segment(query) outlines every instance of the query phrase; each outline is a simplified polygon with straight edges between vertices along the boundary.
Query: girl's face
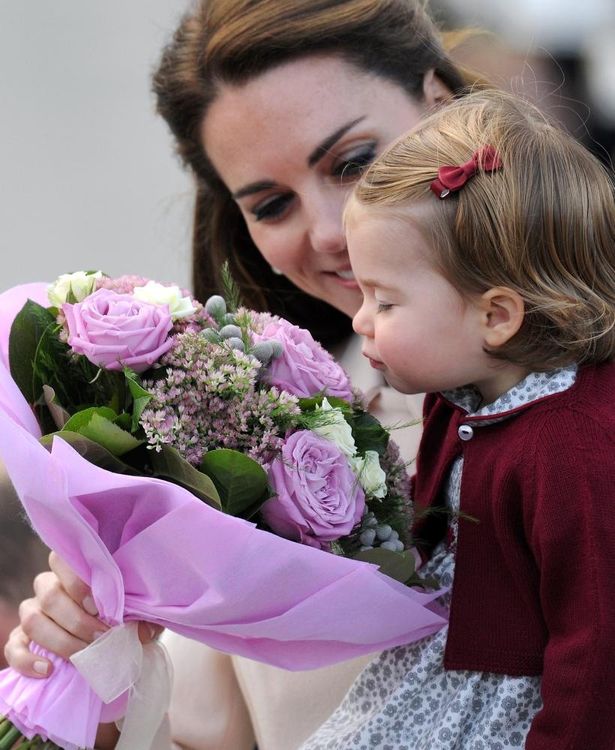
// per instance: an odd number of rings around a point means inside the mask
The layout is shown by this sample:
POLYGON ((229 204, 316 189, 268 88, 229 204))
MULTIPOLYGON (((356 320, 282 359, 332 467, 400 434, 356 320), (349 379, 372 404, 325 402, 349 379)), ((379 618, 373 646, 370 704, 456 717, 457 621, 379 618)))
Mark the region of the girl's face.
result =
POLYGON ((425 101, 421 105, 396 84, 364 72, 336 56, 312 56, 281 65, 240 86, 224 86, 203 121, 202 136, 207 155, 239 205, 253 240, 267 262, 306 292, 329 303, 349 315, 354 315, 361 304, 361 293, 351 270, 341 219, 345 198, 362 169, 390 142, 417 123, 424 109, 448 93, 432 74, 425 77, 425 101))
POLYGON ((433 252, 411 217, 401 218, 383 209, 371 210, 354 203, 350 214, 347 234, 350 260, 364 297, 363 304, 353 320, 354 330, 364 337, 363 353, 375 368, 382 370, 388 382, 397 389, 406 393, 436 392, 474 383, 484 394, 493 392, 492 386, 500 375, 502 364, 483 352, 485 315, 480 296, 475 299, 464 297, 436 268, 433 261, 433 252))

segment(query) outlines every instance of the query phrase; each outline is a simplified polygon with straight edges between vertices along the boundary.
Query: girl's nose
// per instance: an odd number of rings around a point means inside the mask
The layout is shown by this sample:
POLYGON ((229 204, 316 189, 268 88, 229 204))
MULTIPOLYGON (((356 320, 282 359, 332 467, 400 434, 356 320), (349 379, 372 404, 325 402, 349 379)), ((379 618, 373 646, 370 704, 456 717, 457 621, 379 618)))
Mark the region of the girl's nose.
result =
POLYGON ((353 318, 352 325, 355 332, 360 335, 367 337, 373 336, 373 327, 372 318, 364 300, 359 310, 353 318))

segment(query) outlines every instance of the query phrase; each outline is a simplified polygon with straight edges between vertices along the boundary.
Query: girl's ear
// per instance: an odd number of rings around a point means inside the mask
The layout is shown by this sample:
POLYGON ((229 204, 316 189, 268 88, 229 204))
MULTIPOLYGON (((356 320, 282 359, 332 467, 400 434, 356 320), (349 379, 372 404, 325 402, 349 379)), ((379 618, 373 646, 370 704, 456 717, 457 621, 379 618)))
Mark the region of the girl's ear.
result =
POLYGON ((490 289, 480 297, 481 321, 483 338, 486 346, 493 349, 500 347, 512 338, 519 330, 523 322, 525 310, 524 303, 519 293, 507 287, 495 287, 490 289))
POLYGON ((423 97, 425 104, 429 107, 440 104, 445 101, 451 98, 452 92, 435 73, 434 69, 430 69, 425 75, 423 81, 423 97))

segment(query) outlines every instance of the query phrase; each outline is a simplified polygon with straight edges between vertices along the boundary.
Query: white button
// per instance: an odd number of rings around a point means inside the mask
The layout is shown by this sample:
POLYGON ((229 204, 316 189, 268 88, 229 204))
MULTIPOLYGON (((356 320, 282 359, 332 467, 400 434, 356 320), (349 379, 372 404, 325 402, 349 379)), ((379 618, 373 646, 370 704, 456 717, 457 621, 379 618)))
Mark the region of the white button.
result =
POLYGON ((473 428, 469 425, 463 425, 459 426, 458 431, 458 435, 460 439, 464 441, 468 441, 472 439, 474 434, 473 428))

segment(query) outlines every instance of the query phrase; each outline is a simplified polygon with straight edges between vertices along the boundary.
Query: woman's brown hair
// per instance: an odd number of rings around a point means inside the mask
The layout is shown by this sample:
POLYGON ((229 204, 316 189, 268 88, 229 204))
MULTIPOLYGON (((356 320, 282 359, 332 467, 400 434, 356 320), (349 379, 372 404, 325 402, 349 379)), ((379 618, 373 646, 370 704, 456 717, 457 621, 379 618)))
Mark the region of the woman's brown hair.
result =
POLYGON ((184 18, 163 54, 153 80, 158 109, 169 125, 176 140, 178 154, 195 175, 197 184, 193 237, 193 282, 195 295, 202 300, 221 289, 220 269, 226 260, 248 306, 280 314, 309 329, 320 341, 331 343, 350 333, 350 319, 324 302, 301 292, 285 278, 274 274, 253 243, 237 205, 207 159, 201 136, 202 121, 221 84, 241 84, 280 64, 308 55, 333 53, 366 72, 374 73, 399 85, 408 94, 421 100, 424 76, 431 69, 454 94, 460 94, 467 85, 462 74, 451 62, 421 1, 417 0, 203 0, 184 18))
POLYGON ((486 90, 467 95, 423 120, 412 132, 400 138, 371 165, 355 188, 352 200, 376 210, 393 210, 397 217, 417 205, 422 210, 412 213, 433 250, 437 265, 449 281, 465 295, 480 294, 493 287, 503 286, 513 289, 523 298, 525 313, 521 330, 492 355, 537 370, 545 370, 569 363, 594 363, 611 360, 615 355, 615 203, 612 179, 603 166, 590 152, 534 106, 508 93, 486 90), (503 166, 492 173, 481 169, 459 190, 439 199, 430 188, 441 166, 465 164, 482 146, 494 146, 503 166))

